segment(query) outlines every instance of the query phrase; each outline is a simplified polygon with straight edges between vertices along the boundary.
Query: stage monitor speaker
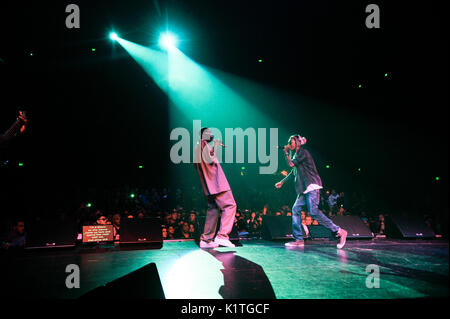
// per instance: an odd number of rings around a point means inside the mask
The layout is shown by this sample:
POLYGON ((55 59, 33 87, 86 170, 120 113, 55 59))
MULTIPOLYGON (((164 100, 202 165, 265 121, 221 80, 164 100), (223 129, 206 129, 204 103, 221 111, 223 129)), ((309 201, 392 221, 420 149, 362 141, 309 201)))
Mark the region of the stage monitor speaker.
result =
POLYGON ((49 220, 45 221, 33 222, 26 226, 26 240, 25 249, 52 248, 68 248, 76 246, 77 232, 76 220, 49 220))
POLYGON ((162 231, 161 222, 159 218, 150 217, 152 218, 135 218, 131 219, 127 218, 121 220, 119 242, 121 244, 145 244, 150 245, 155 248, 162 248, 163 244, 162 235, 162 231))
POLYGON ((308 226, 307 227, 309 232, 309 236, 308 237, 312 239, 329 239, 327 240, 333 239, 333 235, 331 231, 323 226, 321 225, 310 225, 308 226))
MULTIPOLYGON (((197 216, 196 218, 198 227, 198 231, 197 231, 195 240, 198 244, 200 241, 200 237, 202 233, 203 235, 205 224, 206 216, 197 216)), ((235 244, 240 241, 239 240, 239 232, 237 226, 234 224, 232 228, 231 232, 229 235, 229 240, 235 244)), ((219 217, 215 235, 217 235, 217 233, 220 228, 221 217, 219 214, 219 217)))
POLYGON ((334 224, 338 226, 347 231, 347 238, 352 239, 372 239, 373 237, 372 233, 369 227, 363 222, 359 216, 355 216, 351 215, 343 216, 338 215, 331 218, 334 224))
POLYGON ((265 239, 271 240, 282 239, 288 239, 293 238, 292 233, 292 218, 289 216, 263 216, 263 219, 262 223, 263 227, 262 236, 265 239))
POLYGON ((385 223, 385 232, 388 237, 395 238, 434 238, 435 234, 433 230, 427 226, 423 220, 419 217, 413 216, 409 216, 394 215, 390 216, 386 216, 385 223))
POLYGON ((124 276, 91 291, 81 296, 80 299, 161 299, 165 299, 165 297, 158 271, 155 263, 151 263, 143 267, 124 276))

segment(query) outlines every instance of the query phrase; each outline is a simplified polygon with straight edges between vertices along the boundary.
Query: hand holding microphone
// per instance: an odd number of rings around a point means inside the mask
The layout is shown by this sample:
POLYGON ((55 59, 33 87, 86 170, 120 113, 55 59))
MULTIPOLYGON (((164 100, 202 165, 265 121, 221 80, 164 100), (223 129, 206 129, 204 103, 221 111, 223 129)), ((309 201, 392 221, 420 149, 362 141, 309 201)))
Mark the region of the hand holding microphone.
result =
POLYGON ((305 137, 302 137, 300 138, 301 144, 302 145, 306 144, 307 140, 305 137))
POLYGON ((222 141, 218 140, 214 140, 215 145, 219 145, 223 147, 226 147, 222 141))
POLYGON ((289 146, 290 145, 281 146, 279 145, 275 147, 278 147, 276 148, 282 150, 287 151, 287 150, 289 146))

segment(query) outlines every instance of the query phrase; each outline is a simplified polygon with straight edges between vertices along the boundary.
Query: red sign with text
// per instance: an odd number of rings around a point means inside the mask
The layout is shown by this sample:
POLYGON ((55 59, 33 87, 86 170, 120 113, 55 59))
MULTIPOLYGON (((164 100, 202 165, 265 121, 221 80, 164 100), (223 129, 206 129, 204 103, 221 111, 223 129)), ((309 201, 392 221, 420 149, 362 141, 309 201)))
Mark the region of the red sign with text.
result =
POLYGON ((113 225, 95 225, 93 226, 83 226, 83 232, 82 241, 83 243, 92 242, 98 242, 113 241, 113 225))

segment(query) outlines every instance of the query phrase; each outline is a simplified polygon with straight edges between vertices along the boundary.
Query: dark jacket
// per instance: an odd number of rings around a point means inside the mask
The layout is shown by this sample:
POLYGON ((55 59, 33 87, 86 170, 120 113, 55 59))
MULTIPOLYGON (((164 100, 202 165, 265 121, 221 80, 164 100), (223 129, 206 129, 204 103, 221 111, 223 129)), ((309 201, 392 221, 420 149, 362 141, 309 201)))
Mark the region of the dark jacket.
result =
POLYGON ((295 174, 295 188, 298 195, 303 194, 307 187, 311 184, 316 184, 322 187, 322 182, 320 177, 318 173, 313 159, 309 151, 301 147, 297 153, 294 156, 292 160, 295 166, 292 169, 288 176, 285 177, 282 181, 283 183, 292 178, 295 174))

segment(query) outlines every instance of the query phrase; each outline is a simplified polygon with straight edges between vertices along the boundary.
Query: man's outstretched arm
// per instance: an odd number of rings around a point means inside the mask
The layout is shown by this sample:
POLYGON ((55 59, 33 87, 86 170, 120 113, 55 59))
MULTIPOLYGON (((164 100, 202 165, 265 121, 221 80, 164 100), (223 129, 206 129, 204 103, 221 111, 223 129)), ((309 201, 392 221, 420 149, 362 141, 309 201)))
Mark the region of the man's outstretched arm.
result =
POLYGON ((294 174, 294 169, 295 171, 294 167, 289 174, 283 179, 279 182, 275 184, 276 189, 277 188, 281 188, 283 184, 287 181, 291 179, 294 174))

